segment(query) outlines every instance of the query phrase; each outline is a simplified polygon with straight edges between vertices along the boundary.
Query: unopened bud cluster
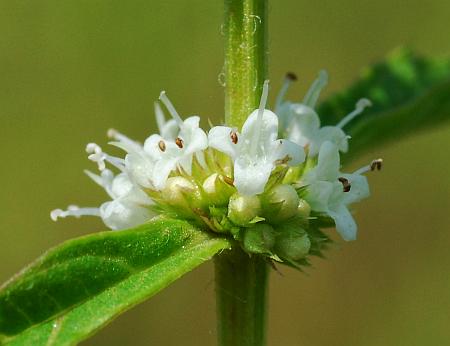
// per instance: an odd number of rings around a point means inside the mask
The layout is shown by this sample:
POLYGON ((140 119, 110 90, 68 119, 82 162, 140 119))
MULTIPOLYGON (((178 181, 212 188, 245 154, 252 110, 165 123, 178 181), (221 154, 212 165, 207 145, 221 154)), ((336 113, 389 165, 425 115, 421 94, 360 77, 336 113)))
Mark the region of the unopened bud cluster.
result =
POLYGON ((348 138, 343 128, 371 104, 367 99, 357 100, 355 109, 334 126, 321 126, 315 108, 320 92, 327 82, 327 74, 322 71, 300 104, 283 100, 287 89, 294 79, 292 73, 288 75, 278 96, 274 113, 266 108, 269 83, 265 82, 259 108, 251 113, 240 131, 226 126, 216 126, 206 132, 199 127, 200 117, 194 116, 182 119, 163 91, 159 98, 173 118, 167 122, 159 103, 155 103, 156 118, 160 133, 151 135, 141 144, 112 129, 107 132, 112 139, 111 144, 127 152, 124 158, 108 155, 95 142, 87 145, 88 158, 97 163, 100 174, 85 171, 87 175, 105 190, 111 199, 97 208, 80 208, 72 205, 66 210, 57 209, 51 212, 51 218, 88 215, 99 216, 107 226, 114 230, 129 228, 144 223, 160 214, 189 220, 212 232, 233 238, 250 254, 258 254, 294 266, 305 264, 307 255, 319 255, 328 238, 320 229, 323 225, 333 223, 344 240, 353 240, 356 236, 356 224, 348 208, 351 204, 369 196, 369 187, 364 173, 381 168, 381 160, 375 160, 370 164, 350 174, 340 172, 340 152, 348 151, 348 138), (114 174, 111 168, 119 173, 114 174))

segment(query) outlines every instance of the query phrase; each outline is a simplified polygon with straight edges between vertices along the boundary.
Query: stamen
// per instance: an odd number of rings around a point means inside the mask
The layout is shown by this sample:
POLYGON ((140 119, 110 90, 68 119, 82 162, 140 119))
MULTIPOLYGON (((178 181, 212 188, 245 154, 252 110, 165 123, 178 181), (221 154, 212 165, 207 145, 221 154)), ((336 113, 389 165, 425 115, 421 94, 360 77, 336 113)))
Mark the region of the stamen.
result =
POLYGON ((112 198, 114 198, 112 191, 112 182, 114 178, 113 172, 108 169, 106 169, 101 172, 101 175, 99 175, 95 174, 88 170, 84 170, 84 173, 96 183, 103 188, 104 188, 108 195, 112 198))
POLYGON ((314 108, 316 104, 321 92, 328 82, 328 76, 326 71, 325 70, 321 70, 317 78, 313 83, 305 96, 303 100, 303 104, 312 108, 314 108))
POLYGON ((175 141, 176 144, 180 149, 183 148, 183 140, 181 138, 177 137, 175 141))
POLYGON ((224 182, 231 186, 234 186, 234 180, 232 178, 225 176, 223 176, 223 178, 224 182))
POLYGON ((51 211, 50 216, 53 221, 57 221, 58 218, 64 218, 68 216, 73 216, 78 218, 82 216, 95 216, 99 217, 100 216, 100 212, 99 208, 78 208, 80 207, 74 205, 70 205, 67 210, 57 209, 51 211))
POLYGON ((277 165, 282 165, 286 164, 293 159, 292 158, 292 157, 287 154, 282 158, 275 161, 276 166, 277 165))
POLYGON ((263 86, 262 97, 261 95, 260 104, 258 110, 256 124, 256 128, 254 134, 254 138, 253 136, 252 140, 250 153, 252 157, 256 154, 260 139, 261 129, 263 121, 263 115, 267 101, 268 95, 269 84, 269 80, 265 80, 263 86))
POLYGON ((297 81, 298 78, 297 77, 295 73, 291 72, 287 72, 285 78, 291 81, 297 81))
POLYGON ((335 127, 342 128, 355 118, 357 116, 363 112, 365 108, 366 108, 372 105, 371 101, 365 98, 361 98, 356 104, 355 110, 350 113, 341 120, 335 127))
POLYGON ((164 141, 162 140, 160 140, 158 144, 159 149, 163 152, 165 152, 166 148, 166 145, 164 141))
POLYGON ((160 134, 161 134, 166 121, 165 122, 165 117, 162 109, 158 102, 154 102, 154 109, 157 126, 160 134))
POLYGON ((182 128, 183 124, 184 124, 182 119, 181 118, 173 105, 166 95, 165 91, 162 91, 160 94, 159 98, 164 104, 173 118, 174 118, 180 128, 182 128))
POLYGON ((291 83, 297 80, 297 76, 293 73, 289 72, 285 76, 283 84, 277 96, 275 105, 275 109, 279 108, 283 102, 284 98, 291 83))
POLYGON ((106 168, 105 161, 108 162, 123 172, 125 169, 125 162, 123 159, 108 155, 102 151, 101 147, 94 143, 89 143, 86 147, 86 152, 89 154, 88 159, 92 161, 97 163, 99 170, 102 171, 106 168))
POLYGON ((343 192, 349 192, 351 188, 351 185, 347 178, 342 177, 340 177, 338 178, 339 182, 341 182, 343 186, 343 192))
POLYGON ((381 170, 383 163, 383 161, 380 157, 379 159, 374 160, 368 165, 362 167, 354 172, 353 174, 362 174, 366 173, 370 171, 379 170, 381 170))
POLYGON ((370 165, 371 171, 372 171, 376 170, 374 169, 381 170, 383 162, 383 161, 380 157, 379 159, 373 160, 370 165))
POLYGON ((238 142, 238 137, 236 132, 235 131, 231 131, 230 133, 230 137, 233 144, 237 144, 238 142))
POLYGON ((125 135, 116 130, 117 129, 110 128, 107 132, 107 136, 112 139, 116 140, 125 144, 130 147, 131 147, 136 150, 140 150, 141 149, 141 145, 135 141, 131 139, 125 135))

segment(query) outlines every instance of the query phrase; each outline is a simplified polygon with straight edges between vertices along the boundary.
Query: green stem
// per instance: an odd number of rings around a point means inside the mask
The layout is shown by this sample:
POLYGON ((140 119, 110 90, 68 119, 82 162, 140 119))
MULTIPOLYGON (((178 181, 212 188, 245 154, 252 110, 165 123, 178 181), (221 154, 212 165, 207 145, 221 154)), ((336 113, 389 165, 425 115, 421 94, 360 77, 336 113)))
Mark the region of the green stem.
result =
POLYGON ((267 0, 225 0, 225 20, 224 24, 225 36, 225 119, 228 126, 240 128, 250 113, 258 107, 264 81, 267 77, 267 6, 267 0))
POLYGON ((215 258, 215 273, 218 325, 218 346, 260 346, 265 345, 266 333, 266 303, 268 272, 268 265, 264 258, 257 256, 250 257, 238 247, 228 253, 223 253, 215 258))
MULTIPOLYGON (((225 20, 224 24, 225 34, 225 119, 228 126, 236 127, 240 129, 250 113, 258 107, 264 81, 267 77, 267 0, 225 0, 225 20)), ((220 346, 264 346, 266 337, 266 303, 268 272, 268 265, 264 258, 257 256, 250 257, 237 246, 231 251, 223 253, 215 258, 216 297, 217 303, 218 333, 218 342, 220 346)))

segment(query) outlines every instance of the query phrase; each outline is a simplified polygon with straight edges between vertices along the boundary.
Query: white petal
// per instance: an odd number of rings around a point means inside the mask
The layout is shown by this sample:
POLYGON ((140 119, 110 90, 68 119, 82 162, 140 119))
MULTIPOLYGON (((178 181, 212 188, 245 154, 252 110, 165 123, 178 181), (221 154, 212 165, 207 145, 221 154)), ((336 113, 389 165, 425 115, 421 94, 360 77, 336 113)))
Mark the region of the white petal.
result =
MULTIPOLYGON (((192 130, 192 135, 190 139, 189 140, 185 140, 185 146, 184 155, 189 155, 202 150, 206 149, 208 145, 208 139, 206 134, 202 129, 198 128, 193 131, 192 130)), ((180 137, 183 138, 181 135, 181 131, 180 133, 180 137)))
POLYGON ((350 191, 344 193, 343 200, 342 202, 346 205, 359 201, 365 198, 369 197, 370 194, 369 185, 366 177, 362 175, 356 174, 343 174, 342 176, 348 180, 351 185, 350 191))
POLYGON ((184 131, 187 129, 194 129, 199 128, 200 118, 199 116, 191 116, 187 118, 186 118, 183 123, 184 125, 182 131, 184 131))
POLYGON ((305 155, 304 148, 295 143, 285 139, 281 139, 274 142, 271 161, 283 160, 286 158, 288 158, 287 164, 291 166, 297 165, 301 163, 305 160, 305 155))
POLYGON ((131 178, 133 180, 140 185, 147 188, 153 188, 152 178, 152 174, 154 169, 154 162, 150 160, 150 158, 140 155, 136 153, 131 153, 126 156, 125 160, 127 171, 131 178))
POLYGON ((270 175, 273 168, 273 164, 264 160, 259 160, 251 162, 240 157, 234 163, 234 184, 241 195, 249 195, 249 196, 261 193, 263 192, 270 175))
POLYGON ((336 209, 329 212, 330 217, 334 219, 336 225, 336 229, 343 239, 347 241, 351 241, 356 239, 357 230, 357 226, 351 214, 347 208, 343 204, 336 209))
POLYGON ((164 158, 156 162, 154 169, 153 179, 152 179, 154 186, 157 190, 162 190, 165 186, 166 182, 171 171, 174 170, 179 159, 177 158, 164 158))
POLYGON ((316 167, 306 173, 306 178, 304 179, 308 182, 317 180, 332 181, 336 181, 339 176, 340 161, 339 152, 335 144, 331 142, 327 141, 321 145, 318 158, 318 163, 316 167))
POLYGON ((348 151, 348 136, 344 133, 342 129, 334 126, 325 126, 320 128, 316 134, 311 142, 309 153, 310 156, 316 156, 321 146, 325 141, 329 141, 335 144, 340 151, 344 153, 348 151))
POLYGON ((333 192, 334 188, 333 183, 325 181, 317 181, 313 182, 307 186, 307 191, 305 199, 309 204, 314 211, 324 212, 328 212, 329 206, 329 200, 333 192))
POLYGON ((152 216, 151 212, 146 208, 141 207, 132 203, 122 202, 118 200, 107 202, 101 205, 100 209, 100 213, 103 221, 105 225, 114 230, 125 229, 137 226, 149 220, 152 216))
POLYGON ((185 155, 179 159, 178 164, 190 175, 192 172, 192 166, 193 156, 192 154, 190 155, 185 155))
POLYGON ((179 132, 179 128, 175 120, 171 119, 165 123, 162 127, 160 133, 163 138, 167 140, 174 140, 177 136, 179 132))
POLYGON ((286 131, 288 139, 302 146, 309 144, 317 132, 320 126, 320 122, 319 117, 313 109, 302 104, 297 103, 291 105, 290 117, 286 122, 287 127, 286 131))
POLYGON ((252 140, 255 136, 255 131, 260 130, 259 141, 264 147, 265 143, 270 143, 276 140, 278 136, 278 118, 275 113, 269 110, 265 109, 262 115, 262 123, 257 125, 258 117, 258 110, 254 110, 247 119, 244 124, 242 128, 242 136, 246 139, 252 140))
POLYGON ((144 150, 146 154, 148 154, 154 161, 161 159, 163 152, 160 147, 160 143, 163 142, 165 146, 167 141, 161 136, 157 134, 153 134, 146 139, 144 143, 144 150))
POLYGON ((116 198, 117 198, 125 196, 130 193, 133 187, 133 185, 128 176, 126 173, 121 173, 115 177, 112 183, 112 187, 111 189, 115 199, 116 198))
POLYGON ((228 155, 229 156, 234 159, 236 157, 238 148, 240 143, 239 142, 241 139, 239 134, 237 134, 238 142, 237 144, 232 143, 231 134, 234 130, 232 128, 223 126, 216 126, 210 129, 208 134, 208 138, 209 146, 228 155))

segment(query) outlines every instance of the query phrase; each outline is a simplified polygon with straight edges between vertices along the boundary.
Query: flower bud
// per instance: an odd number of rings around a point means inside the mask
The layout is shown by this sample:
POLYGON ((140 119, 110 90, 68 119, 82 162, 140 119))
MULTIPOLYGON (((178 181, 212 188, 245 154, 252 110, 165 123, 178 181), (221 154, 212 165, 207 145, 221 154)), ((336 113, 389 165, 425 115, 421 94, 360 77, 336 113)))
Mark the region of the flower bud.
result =
POLYGON ((179 176, 175 177, 167 178, 166 186, 161 192, 161 196, 165 202, 173 207, 177 207, 183 209, 190 210, 194 207, 198 206, 201 199, 201 195, 197 188, 192 182, 185 178, 179 176))
POLYGON ((298 212, 299 198, 295 189, 291 185, 283 184, 284 185, 279 185, 270 190, 270 191, 265 197, 263 201, 264 215, 269 222, 277 222, 285 220, 297 215, 298 212))
POLYGON ((208 200, 208 205, 227 205, 229 199, 235 190, 235 189, 224 181, 223 176, 216 173, 214 173, 204 180, 202 187, 208 200))
POLYGON ((298 205, 298 212, 299 216, 305 219, 306 219, 310 216, 311 208, 307 201, 303 199, 300 199, 298 205))
POLYGON ((247 228, 243 230, 243 245, 245 250, 250 253, 263 254, 269 254, 275 242, 275 231, 270 225, 262 223, 258 223, 251 227, 247 228))
POLYGON ((308 255, 311 246, 311 242, 306 232, 302 229, 297 226, 291 225, 286 225, 276 230, 278 231, 275 244, 275 253, 281 258, 294 261, 299 260, 303 258, 308 255))
POLYGON ((235 224, 241 226, 248 226, 251 221, 261 214, 261 204, 259 199, 256 195, 252 196, 243 196, 236 193, 230 197, 228 208, 228 218, 235 224))

